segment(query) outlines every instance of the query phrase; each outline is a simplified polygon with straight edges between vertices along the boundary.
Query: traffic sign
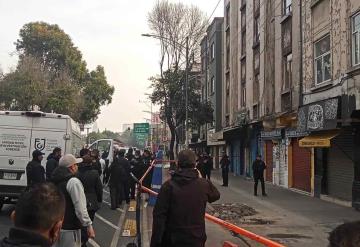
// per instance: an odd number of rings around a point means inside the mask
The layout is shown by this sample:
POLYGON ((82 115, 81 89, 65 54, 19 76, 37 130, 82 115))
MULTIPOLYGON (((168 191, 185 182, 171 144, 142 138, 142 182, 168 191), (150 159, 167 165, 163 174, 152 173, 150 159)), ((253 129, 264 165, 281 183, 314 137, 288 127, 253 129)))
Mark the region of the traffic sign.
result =
POLYGON ((150 128, 149 123, 134 123, 134 133, 150 134, 149 133, 150 128))

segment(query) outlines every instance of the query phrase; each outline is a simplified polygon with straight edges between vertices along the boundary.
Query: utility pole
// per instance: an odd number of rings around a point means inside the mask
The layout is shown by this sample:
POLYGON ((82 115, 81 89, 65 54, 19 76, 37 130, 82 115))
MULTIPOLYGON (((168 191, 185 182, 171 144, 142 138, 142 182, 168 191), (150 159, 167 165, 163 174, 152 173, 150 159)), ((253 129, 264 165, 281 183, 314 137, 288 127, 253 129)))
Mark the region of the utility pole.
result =
POLYGON ((186 59, 185 80, 185 106, 186 110, 185 115, 185 144, 187 150, 189 147, 189 142, 188 123, 188 88, 189 84, 188 79, 189 61, 189 38, 187 35, 186 40, 186 59))

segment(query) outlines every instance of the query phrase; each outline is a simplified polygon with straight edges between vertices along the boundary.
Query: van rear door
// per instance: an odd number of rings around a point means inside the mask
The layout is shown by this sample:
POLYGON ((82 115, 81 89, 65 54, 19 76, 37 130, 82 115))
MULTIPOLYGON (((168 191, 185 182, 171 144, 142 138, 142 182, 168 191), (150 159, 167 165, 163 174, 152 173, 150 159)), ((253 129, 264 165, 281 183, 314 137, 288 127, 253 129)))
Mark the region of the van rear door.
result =
POLYGON ((29 160, 30 151, 32 119, 22 116, 0 115, 0 196, 10 196, 19 194, 27 184, 25 170, 27 164, 29 160))

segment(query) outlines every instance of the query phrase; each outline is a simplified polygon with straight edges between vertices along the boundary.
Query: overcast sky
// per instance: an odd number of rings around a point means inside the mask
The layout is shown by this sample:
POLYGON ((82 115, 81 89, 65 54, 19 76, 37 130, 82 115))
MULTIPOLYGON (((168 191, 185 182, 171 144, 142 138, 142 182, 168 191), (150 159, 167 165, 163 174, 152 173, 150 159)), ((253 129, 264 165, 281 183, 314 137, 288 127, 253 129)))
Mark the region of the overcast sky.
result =
MULTIPOLYGON (((146 22, 147 14, 153 7, 155 0, 142 0, 138 1, 130 0, 25 0, 0 0, 0 67, 6 72, 17 64, 17 57, 9 55, 15 50, 14 43, 18 37, 19 30, 26 23, 36 21, 43 21, 53 24, 58 24, 66 33, 70 35, 74 43, 78 47, 87 63, 89 69, 93 69, 99 64, 105 67, 106 75, 109 83, 115 87, 112 104, 102 107, 97 123, 100 130, 106 129, 121 132, 123 123, 143 122, 145 118, 150 118, 149 114, 142 112, 149 110, 147 105, 138 101, 148 100, 144 93, 150 92, 148 78, 159 73, 159 48, 157 40, 140 36, 143 33, 148 33, 149 29, 146 22)), ((197 6, 210 16, 219 0, 182 0, 183 4, 193 4, 197 6)), ((213 16, 223 16, 223 1, 221 1, 213 16)))

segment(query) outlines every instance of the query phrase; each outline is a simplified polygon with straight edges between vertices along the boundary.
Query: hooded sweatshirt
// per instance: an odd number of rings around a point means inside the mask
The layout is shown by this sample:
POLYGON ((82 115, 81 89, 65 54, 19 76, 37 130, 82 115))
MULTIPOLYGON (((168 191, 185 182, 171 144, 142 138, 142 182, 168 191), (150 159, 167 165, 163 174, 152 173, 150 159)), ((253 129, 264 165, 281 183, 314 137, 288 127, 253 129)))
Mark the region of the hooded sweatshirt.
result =
POLYGON ((150 247, 167 246, 171 246, 175 247, 179 246, 204 246, 206 240, 205 225, 205 211, 207 202, 214 202, 220 198, 220 193, 211 182, 203 178, 199 178, 197 170, 192 169, 180 169, 175 172, 170 180, 166 181, 162 186, 159 193, 153 213, 153 230, 150 247))
POLYGON ((54 170, 51 180, 61 190, 64 195, 66 203, 65 214, 62 229, 69 230, 76 230, 82 227, 86 227, 92 224, 92 222, 88 214, 85 195, 83 186, 80 180, 71 173, 67 167, 59 167, 54 170))
POLYGON ((46 180, 49 181, 53 172, 58 166, 59 162, 59 158, 55 157, 56 156, 52 153, 47 157, 46 170, 46 180))

